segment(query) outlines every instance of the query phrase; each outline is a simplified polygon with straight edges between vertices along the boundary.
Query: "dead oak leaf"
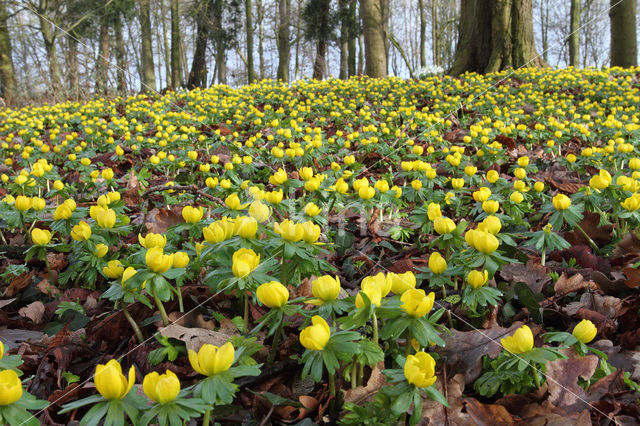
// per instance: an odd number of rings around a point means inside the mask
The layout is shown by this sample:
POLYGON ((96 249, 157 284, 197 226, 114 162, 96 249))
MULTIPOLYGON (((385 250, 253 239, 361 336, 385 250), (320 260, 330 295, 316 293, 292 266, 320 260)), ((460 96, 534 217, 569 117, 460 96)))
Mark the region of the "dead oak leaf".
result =
POLYGON ((562 272, 561 276, 559 277, 554 286, 555 295, 565 295, 569 293, 584 290, 588 288, 592 290, 597 290, 599 289, 596 283, 592 281, 586 281, 581 274, 576 274, 568 278, 566 273, 562 272))
POLYGON ((553 405, 560 407, 569 412, 575 412, 584 410, 585 406, 584 401, 586 394, 583 388, 577 384, 580 377, 585 380, 590 379, 597 367, 599 362, 599 358, 593 354, 578 358, 574 357, 547 362, 546 367, 546 376, 550 395, 549 400, 553 405))
POLYGON ((28 318, 36 325, 41 323, 45 312, 45 305, 40 301, 36 301, 18 310, 19 315, 25 318, 28 318))
POLYGON ((211 344, 219 347, 226 343, 232 336, 211 330, 200 328, 188 328, 173 324, 170 325, 159 329, 159 331, 163 336, 180 340, 184 342, 187 350, 193 350, 197 352, 204 344, 211 344))
POLYGON ((354 389, 347 390, 344 397, 344 401, 354 403, 360 405, 369 401, 372 400, 373 396, 378 392, 380 388, 386 384, 386 378, 382 373, 379 367, 375 366, 368 381, 366 386, 359 386, 354 389))
POLYGON ((520 264, 510 264, 506 265, 501 269, 500 274, 506 281, 513 282, 523 282, 536 294, 541 292, 545 284, 546 284, 552 280, 548 274, 549 269, 546 267, 536 262, 529 260, 526 265, 520 264))

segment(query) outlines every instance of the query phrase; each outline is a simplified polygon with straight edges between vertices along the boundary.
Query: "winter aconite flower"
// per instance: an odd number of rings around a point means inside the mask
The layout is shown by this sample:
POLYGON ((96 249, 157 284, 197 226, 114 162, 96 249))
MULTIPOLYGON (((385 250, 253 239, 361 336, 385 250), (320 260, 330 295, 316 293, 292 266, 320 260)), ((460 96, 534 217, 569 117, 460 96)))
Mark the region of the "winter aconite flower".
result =
POLYGON ((434 384, 436 380, 435 371, 435 361, 432 356, 425 352, 421 351, 413 355, 408 355, 404 368, 404 373, 405 377, 409 383, 414 385, 417 387, 428 387, 434 384))
POLYGON ((128 374, 128 378, 123 375, 120 363, 116 360, 112 359, 105 365, 100 364, 96 367, 94 380, 96 389, 106 400, 116 400, 124 398, 134 385, 135 379, 135 371, 133 366, 131 366, 128 374))
POLYGON ((163 404, 173 401, 178 395, 180 391, 180 382, 176 375, 171 370, 166 370, 166 373, 161 375, 156 372, 151 372, 144 377, 143 384, 143 390, 146 396, 153 401, 158 403, 163 404))
POLYGON ((49 230, 45 230, 37 228, 34 228, 31 233, 32 242, 36 245, 43 246, 47 245, 51 239, 51 233, 49 230))
POLYGON ((301 224, 295 223, 287 218, 280 223, 274 223, 274 231, 278 234, 285 240, 289 241, 294 242, 300 241, 303 237, 305 233, 303 228, 301 224))
POLYGON ((561 210, 565 210, 571 206, 571 200, 570 198, 563 194, 558 194, 552 198, 552 203, 555 209, 561 211, 561 210))
POLYGON ((84 221, 80 221, 78 225, 73 226, 72 230, 71 230, 70 234, 73 239, 77 241, 83 241, 87 240, 91 237, 92 231, 90 225, 84 221))
POLYGON ((234 253, 232 257, 232 272, 236 277, 241 278, 248 276, 253 270, 257 268, 260 262, 260 255, 255 253, 252 249, 241 248, 234 253))
POLYGON ((309 303, 316 305, 320 305, 328 301, 337 299, 341 289, 339 276, 333 277, 329 275, 324 275, 312 281, 312 293, 316 299, 310 300, 309 303))
POLYGON ((421 317, 427 314, 433 307, 435 299, 435 292, 430 292, 427 296, 424 290, 412 288, 402 293, 401 300, 403 303, 401 307, 409 316, 416 317, 421 317))
POLYGON ((261 303, 270 308, 278 308, 283 307, 287 303, 289 296, 289 291, 284 285, 276 281, 270 281, 272 282, 265 283, 259 286, 256 291, 256 294, 261 303))
POLYGON ((22 396, 23 391, 20 379, 16 372, 12 370, 4 370, 0 372, 0 407, 9 405, 19 400, 22 396))
POLYGON ((155 247, 160 248, 164 248, 167 240, 165 235, 153 233, 149 233, 144 237, 140 234, 138 234, 138 240, 141 246, 148 249, 155 248, 155 247))
POLYGON ((584 319, 579 323, 577 324, 572 333, 578 340, 585 344, 591 342, 595 337, 598 331, 594 324, 590 320, 584 319))
POLYGON ((439 252, 433 252, 430 256, 428 262, 428 266, 432 273, 437 274, 441 274, 445 272, 447 268, 447 263, 445 259, 441 255, 439 252))
POLYGON ((527 325, 523 325, 521 328, 517 329, 513 335, 505 338, 502 338, 501 341, 502 346, 508 351, 514 354, 519 354, 524 353, 530 351, 533 347, 534 342, 532 333, 530 329, 527 325))
POLYGON ((440 235, 447 234, 453 232, 456 228, 455 222, 451 219, 444 216, 440 216, 433 221, 433 225, 436 232, 440 235))
POLYGON ((103 267, 103 273, 108 277, 114 279, 121 277, 124 271, 124 268, 119 260, 112 260, 107 263, 107 266, 103 267))
POLYGON ((190 259, 187 253, 182 251, 180 251, 173 254, 173 262, 172 266, 175 268, 182 268, 186 267, 189 263, 190 259))
POLYGON ((219 347, 209 344, 204 344, 197 353, 192 350, 188 350, 188 357, 191 365, 194 370, 199 373, 206 376, 210 376, 221 373, 228 370, 231 366, 233 362, 235 354, 235 350, 231 342, 228 342, 219 347))
POLYGON ((488 278, 488 273, 487 269, 482 272, 476 270, 472 270, 467 276, 466 280, 469 285, 474 288, 478 288, 483 286, 487 282, 488 278))
POLYGON ((198 223, 201 219, 203 215, 203 209, 200 205, 200 207, 185 206, 182 210, 182 216, 185 222, 193 224, 198 223))
POLYGON ((312 317, 312 325, 307 327, 300 332, 299 338, 301 343, 305 348, 318 351, 323 349, 329 340, 330 336, 330 329, 326 321, 321 317, 317 315, 312 317))
POLYGON ((387 273, 386 278, 387 283, 391 285, 391 291, 395 294, 399 295, 404 294, 407 290, 414 289, 416 285, 416 277, 412 271, 408 271, 401 274, 390 272, 387 273))
POLYGON ((145 261, 148 268, 154 272, 159 273, 163 273, 172 267, 173 263, 173 255, 168 255, 163 253, 163 248, 155 247, 147 250, 145 257, 145 261))

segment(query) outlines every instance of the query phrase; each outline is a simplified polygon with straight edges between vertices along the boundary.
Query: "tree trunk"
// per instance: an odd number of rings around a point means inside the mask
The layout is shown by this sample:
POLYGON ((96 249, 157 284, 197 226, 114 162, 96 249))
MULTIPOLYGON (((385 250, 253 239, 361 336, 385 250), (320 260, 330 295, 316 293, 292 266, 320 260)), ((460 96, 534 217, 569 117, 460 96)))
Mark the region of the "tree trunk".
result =
POLYGON ((278 0, 278 25, 276 39, 278 55, 277 79, 281 79, 285 82, 289 82, 290 47, 290 0, 278 0))
POLYGON ((371 77, 378 78, 387 76, 387 43, 385 30, 384 13, 386 0, 360 0, 362 20, 363 24, 365 59, 365 73, 371 77))
POLYGON ((216 72, 219 84, 227 84, 226 69, 226 53, 227 45, 225 39, 225 34, 223 30, 223 0, 214 0, 212 9, 213 27, 215 28, 214 35, 215 48, 216 72))
MULTIPOLYGON (((164 57, 165 79, 167 88, 172 88, 172 81, 171 74, 172 76, 171 65, 171 50, 169 44, 169 36, 170 31, 167 27, 167 21, 166 23, 167 14, 167 10, 165 0, 160 0, 160 13, 158 17, 157 12, 155 16, 155 21, 161 20, 161 26, 162 30, 161 33, 164 57)), ((160 43, 160 35, 158 35, 158 43, 160 43)), ((156 28, 160 28, 157 24, 156 28)))
POLYGON ((581 17, 581 0, 571 0, 570 16, 570 20, 569 49, 569 65, 576 67, 579 65, 579 32, 581 17))
POLYGON ((122 25, 122 17, 119 12, 114 22, 114 30, 116 42, 115 49, 116 63, 117 67, 116 76, 116 90, 119 95, 124 96, 127 91, 126 76, 125 71, 127 66, 125 56, 125 46, 122 25))
POLYGON ((420 54, 420 67, 426 67, 426 53, 425 49, 426 39, 426 21, 424 11, 424 7, 423 0, 419 0, 418 2, 420 26, 419 50, 420 54))
POLYGON ((462 0, 461 8, 458 43, 456 47, 455 59, 449 73, 453 75, 458 75, 466 71, 471 71, 481 73, 493 72, 513 67, 518 68, 524 66, 547 66, 543 59, 537 54, 533 36, 532 0, 496 0, 490 3, 482 0, 462 0))
POLYGON ((349 35, 350 29, 348 23, 348 18, 349 8, 347 0, 338 0, 338 12, 340 20, 340 27, 339 46, 340 52, 339 75, 339 79, 347 79, 349 74, 348 65, 348 51, 349 35))
POLYGON ((38 14, 38 17, 40 25, 40 30, 43 37, 44 44, 47 57, 51 84, 51 89, 54 96, 57 96, 62 86, 62 73, 58 58, 56 42, 57 37, 55 33, 55 29, 49 20, 44 17, 43 12, 38 14))
POLYGON ((170 55, 171 83, 170 87, 176 89, 182 85, 182 74, 181 55, 180 48, 181 44, 180 37, 180 21, 179 0, 170 0, 171 2, 170 6, 171 10, 171 51, 170 55))
POLYGON ((257 0, 256 8, 257 8, 258 34, 258 45, 259 67, 259 79, 264 79, 265 75, 264 45, 263 43, 264 39, 263 27, 264 15, 264 10, 262 4, 262 0, 257 0))
POLYGON ((12 48, 10 36, 7 24, 7 20, 8 18, 6 8, 3 0, 0 0, 0 90, 1 88, 0 95, 3 97, 6 104, 10 106, 15 99, 17 94, 14 66, 12 56, 12 48))
POLYGON ((109 27, 107 19, 104 16, 101 20, 99 38, 99 43, 98 56, 96 60, 96 77, 95 90, 97 95, 107 95, 108 77, 109 55, 109 46, 110 42, 109 31, 109 27))
POLYGON ((154 56, 152 44, 152 34, 150 12, 150 0, 139 0, 140 10, 140 17, 139 15, 141 30, 141 50, 140 54, 141 58, 141 91, 155 91, 156 87, 154 63, 154 56))
POLYGON ((548 60, 548 22, 549 18, 548 13, 549 9, 548 0, 541 0, 540 11, 541 34, 543 54, 543 58, 546 63, 548 60))
POLYGON ((203 0, 198 10, 197 29, 195 48, 194 54, 187 84, 188 89, 192 89, 196 87, 203 87, 206 83, 207 72, 206 69, 206 55, 207 43, 209 35, 209 26, 207 22, 208 10, 208 0, 203 0))
POLYGON ((327 42, 324 40, 318 40, 316 47, 316 54, 314 62, 312 78, 319 80, 323 79, 325 73, 324 72, 326 68, 326 64, 327 42))
POLYGON ((441 37, 439 29, 438 8, 438 0, 432 0, 432 6, 431 10, 432 14, 432 49, 433 63, 436 67, 440 65, 440 53, 441 37))
POLYGON ((68 83, 70 97, 74 100, 78 100, 80 95, 79 80, 78 51, 78 45, 77 36, 73 33, 67 36, 67 41, 68 47, 67 52, 68 70, 67 75, 68 73, 69 85, 68 83))
POLYGON ((247 80, 249 84, 253 83, 255 79, 253 49, 253 33, 254 35, 253 27, 252 0, 245 0, 245 13, 246 21, 245 19, 246 31, 246 43, 247 65, 247 80))
POLYGON ((357 19, 356 6, 357 0, 349 0, 349 7, 348 12, 349 22, 348 53, 348 76, 356 75, 356 59, 357 55, 356 50, 356 42, 359 35, 356 29, 358 27, 357 23, 357 19))
POLYGON ((629 67, 637 65, 637 61, 636 16, 636 0, 611 0, 611 9, 609 10, 611 34, 611 46, 610 50, 611 66, 629 67))

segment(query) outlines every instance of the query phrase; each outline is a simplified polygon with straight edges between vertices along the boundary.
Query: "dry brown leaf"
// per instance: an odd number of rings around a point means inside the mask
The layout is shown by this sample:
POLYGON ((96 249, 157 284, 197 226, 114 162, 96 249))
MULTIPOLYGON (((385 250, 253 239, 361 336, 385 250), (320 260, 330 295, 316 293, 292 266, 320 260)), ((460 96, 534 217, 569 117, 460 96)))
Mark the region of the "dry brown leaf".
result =
POLYGON ((450 407, 446 408, 441 404, 431 399, 427 398, 422 398, 422 407, 423 411, 422 416, 421 425, 433 425, 448 424, 454 426, 476 425, 469 414, 463 411, 464 406, 461 397, 465 387, 465 379, 463 374, 457 374, 448 381, 446 393, 443 389, 441 377, 439 376, 436 382, 436 386, 441 393, 446 396, 450 407))
POLYGON ((13 278, 7 289, 3 295, 3 297, 11 297, 17 294, 31 284, 33 276, 35 275, 35 270, 30 272, 26 272, 17 276, 17 277, 13 278))
POLYGON ((216 346, 220 346, 224 344, 229 340, 231 336, 218 332, 206 329, 198 328, 187 328, 174 324, 159 329, 160 334, 169 338, 174 338, 185 342, 186 349, 197 351, 206 343, 216 346))
POLYGON ((539 263, 529 260, 526 265, 520 264, 507 264, 501 269, 500 274, 506 281, 513 282, 523 282, 535 293, 540 293, 545 285, 552 280, 548 274, 549 269, 539 263))
POLYGON ((171 210, 167 209, 160 209, 154 208, 146 214, 144 221, 148 232, 155 233, 164 234, 168 228, 183 222, 182 218, 171 210))
POLYGON ((36 301, 18 310, 19 315, 25 318, 29 318, 35 324, 41 324, 45 311, 45 306, 41 301, 36 301))
POLYGON ((49 296, 54 297, 60 294, 61 292, 58 288, 49 282, 48 278, 44 278, 37 284, 36 288, 44 294, 49 296))
MULTIPOLYGON (((613 225, 609 224, 600 226, 600 214, 585 211, 583 219, 579 224, 581 227, 594 242, 600 247, 604 246, 610 243, 612 239, 612 235, 613 225)), ((576 228, 572 231, 564 233, 564 237, 572 246, 581 245, 586 245, 590 244, 586 238, 576 228)))
MULTIPOLYGON (((171 323, 180 326, 187 328, 201 328, 206 329, 213 330, 214 326, 213 320, 205 321, 202 314, 192 311, 185 313, 175 311, 168 314, 168 317, 171 323)), ((161 320, 155 323, 159 326, 163 325, 161 320)))
POLYGON ((122 198, 128 207, 135 207, 141 204, 143 201, 139 193, 140 187, 140 183, 135 173, 134 167, 132 168, 129 173, 126 189, 122 194, 122 198))
POLYGON ((359 386, 354 389, 350 389, 345 393, 344 400, 346 402, 351 402, 360 405, 370 401, 380 388, 386 384, 386 377, 381 372, 380 366, 375 366, 368 381, 366 386, 359 386))
POLYGON ((584 399, 586 394, 583 388, 578 385, 578 378, 580 377, 587 381, 594 373, 599 363, 599 358, 594 355, 588 355, 583 357, 572 357, 565 359, 557 359, 546 364, 546 376, 550 395, 549 400, 553 405, 560 407, 569 412, 576 412, 584 410, 585 406, 584 399))
POLYGON ((582 308, 593 310, 603 315, 608 318, 615 318, 620 309, 622 302, 620 299, 612 296, 603 296, 596 293, 585 292, 581 296, 579 301, 569 303, 562 309, 567 315, 574 316, 582 308))
POLYGON ((9 305, 10 304, 17 299, 15 298, 9 298, 11 299, 1 300, 0 301, 0 308, 2 308, 9 305))
POLYGON ((65 253, 61 253, 47 252, 47 259, 49 266, 52 271, 60 271, 64 269, 68 265, 67 256, 65 253))
POLYGON ((640 270, 632 267, 625 267, 621 270, 625 275, 627 279, 624 282, 627 286, 633 288, 640 287, 640 270))
POLYGON ((616 245, 614 252, 615 255, 622 256, 631 253, 640 253, 640 239, 633 233, 629 233, 619 241, 616 245))
POLYGON ((596 283, 592 281, 586 281, 581 274, 576 274, 569 278, 568 279, 565 272, 562 273, 556 282, 554 286, 554 290, 556 295, 564 295, 569 293, 583 290, 589 288, 594 291, 599 289, 596 283))
POLYGON ((472 398, 463 398, 463 403, 469 416, 472 418, 476 425, 481 426, 510 425, 515 425, 518 423, 516 418, 509 413, 504 406, 493 404, 484 404, 472 398))
POLYGON ((289 406, 280 406, 274 407, 274 415, 284 423, 288 424, 301 421, 303 419, 311 415, 319 405, 319 401, 314 397, 307 395, 300 395, 297 400, 305 407, 300 408, 289 406))

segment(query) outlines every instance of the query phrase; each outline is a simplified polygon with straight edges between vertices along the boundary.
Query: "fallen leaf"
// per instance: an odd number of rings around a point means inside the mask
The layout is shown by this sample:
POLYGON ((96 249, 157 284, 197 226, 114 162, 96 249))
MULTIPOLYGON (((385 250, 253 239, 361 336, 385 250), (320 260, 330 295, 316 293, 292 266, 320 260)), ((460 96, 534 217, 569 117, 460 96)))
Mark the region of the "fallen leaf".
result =
POLYGON ((622 302, 620 299, 612 296, 603 296, 597 293, 585 292, 580 297, 579 301, 572 302, 566 305, 563 310, 568 316, 574 316, 582 308, 586 308, 600 313, 608 318, 615 318, 620 309, 622 302))
POLYGON ((631 253, 636 253, 640 254, 640 240, 635 234, 630 232, 619 241, 616 245, 614 249, 614 255, 622 256, 631 253))
POLYGON ((61 293, 59 289, 57 287, 50 283, 48 278, 44 278, 37 284, 36 288, 44 294, 49 296, 54 297, 60 294, 61 293))
POLYGON ((446 392, 443 389, 441 377, 439 375, 435 385, 441 393, 446 396, 450 407, 446 408, 441 404, 429 398, 422 398, 422 419, 418 425, 434 425, 447 424, 459 426, 473 425, 475 424, 469 414, 463 411, 464 407, 462 399, 462 395, 465 387, 465 379, 463 374, 457 374, 448 381, 446 392))
POLYGON ((33 276, 35 275, 35 270, 30 272, 26 272, 17 276, 18 277, 13 278, 7 289, 3 295, 3 297, 12 297, 30 285, 32 281, 33 276))
MULTIPOLYGON (((602 247, 612 242, 612 235, 613 225, 610 224, 600 225, 600 215, 589 211, 585 211, 582 221, 579 224, 588 236, 595 242, 598 247, 602 247)), ((582 233, 576 227, 573 231, 565 232, 564 237, 572 246, 582 245, 588 245, 589 243, 582 233)))
POLYGON ((481 426, 508 425, 515 425, 519 422, 503 406, 494 404, 484 404, 472 398, 464 398, 463 403, 466 411, 475 423, 476 425, 481 426))
POLYGON ((615 280, 611 280, 604 274, 599 271, 594 271, 592 274, 592 279, 605 294, 612 295, 618 295, 623 291, 628 289, 625 279, 614 276, 615 280))
POLYGON ((495 358, 502 349, 500 342, 500 338, 505 337, 511 334, 522 325, 522 322, 514 322, 508 329, 498 326, 484 330, 476 330, 464 332, 453 330, 451 335, 442 336, 445 341, 445 347, 437 347, 436 351, 443 359, 446 364, 447 372, 454 375, 460 373, 465 374, 465 383, 472 383, 479 377, 482 371, 481 359, 485 354, 495 358))
POLYGON ((627 279, 624 282, 627 286, 633 288, 640 287, 640 269, 635 268, 631 267, 625 267, 621 270, 625 275, 627 279))
POLYGON ((140 205, 143 201, 139 193, 140 189, 140 183, 135 173, 134 168, 131 168, 128 178, 127 185, 125 190, 122 194, 122 198, 128 207, 136 207, 140 205))
POLYGON ((60 271, 64 269, 68 265, 67 256, 65 253, 61 253, 47 252, 47 261, 49 262, 49 266, 52 271, 60 271))
POLYGON ((530 259, 525 265, 521 264, 507 264, 500 270, 500 274, 507 282, 523 282, 535 293, 541 293, 544 285, 551 281, 551 277, 548 274, 550 269, 530 259))
POLYGON ((557 296, 564 295, 573 292, 577 292, 589 288, 592 290, 597 290, 599 289, 595 282, 591 281, 586 281, 581 274, 576 274, 567 279, 567 274, 563 272, 560 276, 556 282, 554 286, 554 291, 557 296))
POLYGON ((45 312, 45 305, 40 301, 35 301, 24 307, 18 310, 20 316, 31 319, 32 322, 37 325, 41 323, 45 312))
POLYGON ((548 389, 550 394, 549 401, 556 406, 558 406, 570 412, 584 411, 585 405, 584 399, 586 395, 585 390, 577 383, 580 377, 585 380, 589 380, 594 373, 599 363, 599 358, 594 355, 589 355, 582 357, 573 357, 551 361, 546 363, 546 376, 548 384, 548 389))
POLYGON ((187 350, 193 350, 197 352, 205 343, 211 344, 215 346, 220 346, 224 344, 229 340, 231 336, 211 330, 200 328, 187 328, 174 324, 159 329, 160 334, 169 338, 174 338, 185 342, 187 350))
POLYGON ((380 388, 386 384, 386 376, 383 375, 379 367, 375 366, 372 371, 366 386, 359 386, 354 389, 348 389, 343 398, 345 402, 351 402, 360 405, 370 401, 380 388))
POLYGON ((0 308, 4 308, 4 307, 9 305, 15 301, 17 299, 15 298, 9 298, 11 299, 1 300, 0 301, 0 308))
POLYGON ((183 222, 182 218, 171 210, 167 209, 159 209, 155 208, 148 212, 144 219, 144 220, 148 233, 155 233, 164 234, 169 228, 182 222, 183 222))

